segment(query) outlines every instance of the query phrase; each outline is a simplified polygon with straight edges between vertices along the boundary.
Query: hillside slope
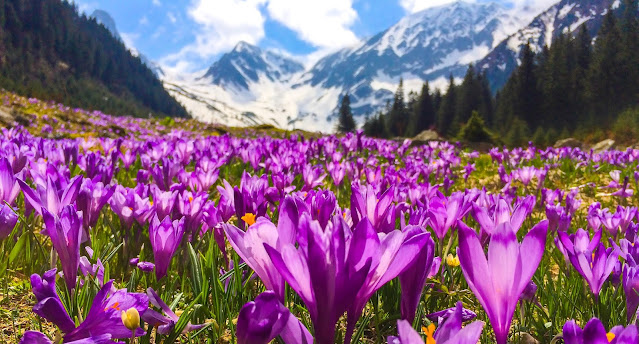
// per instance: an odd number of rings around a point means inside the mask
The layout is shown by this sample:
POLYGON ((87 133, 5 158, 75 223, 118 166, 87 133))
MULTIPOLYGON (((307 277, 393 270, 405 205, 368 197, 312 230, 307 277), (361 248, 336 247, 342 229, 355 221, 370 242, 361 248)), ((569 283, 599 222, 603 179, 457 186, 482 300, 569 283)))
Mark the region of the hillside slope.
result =
POLYGON ((148 116, 153 115, 187 117, 187 111, 164 88, 153 72, 139 58, 132 55, 120 40, 114 37, 109 30, 92 18, 79 15, 75 5, 66 1, 52 0, 0 0, 0 87, 23 95, 62 102, 72 106, 98 110, 118 115, 148 116))

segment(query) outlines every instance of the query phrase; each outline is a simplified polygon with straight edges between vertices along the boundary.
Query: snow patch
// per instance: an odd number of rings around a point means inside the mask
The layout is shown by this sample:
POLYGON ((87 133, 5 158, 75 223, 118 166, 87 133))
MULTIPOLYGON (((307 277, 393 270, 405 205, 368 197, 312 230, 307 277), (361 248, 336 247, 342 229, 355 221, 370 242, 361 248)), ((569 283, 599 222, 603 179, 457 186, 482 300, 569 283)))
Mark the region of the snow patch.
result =
POLYGON ((487 55, 491 50, 491 48, 485 45, 481 45, 479 46, 475 46, 471 49, 463 51, 460 51, 456 49, 441 60, 441 62, 437 65, 424 71, 425 74, 429 74, 440 70, 449 67, 456 65, 463 65, 472 63, 481 59, 487 55))

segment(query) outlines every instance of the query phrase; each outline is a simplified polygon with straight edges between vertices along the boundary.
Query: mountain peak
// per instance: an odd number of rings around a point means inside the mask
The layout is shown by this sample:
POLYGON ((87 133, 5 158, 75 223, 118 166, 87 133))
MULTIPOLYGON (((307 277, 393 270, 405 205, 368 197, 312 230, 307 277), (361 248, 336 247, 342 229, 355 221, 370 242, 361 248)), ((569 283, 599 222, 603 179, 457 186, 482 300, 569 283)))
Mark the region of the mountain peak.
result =
POLYGON ((285 81, 289 79, 292 74, 303 72, 304 68, 302 64, 281 54, 271 51, 264 51, 260 48, 240 40, 231 52, 225 54, 209 68, 204 77, 211 78, 212 84, 227 87, 233 87, 241 89, 248 89, 250 83, 257 82, 263 77, 271 81, 285 81))
POLYGON ((258 47, 248 43, 244 41, 239 41, 236 45, 232 51, 232 52, 241 53, 247 52, 248 53, 257 54, 261 53, 261 49, 258 47))
POLYGON ((100 9, 96 9, 91 15, 91 17, 95 18, 98 23, 101 24, 111 32, 113 36, 121 40, 121 37, 117 29, 116 23, 112 16, 106 11, 100 9))

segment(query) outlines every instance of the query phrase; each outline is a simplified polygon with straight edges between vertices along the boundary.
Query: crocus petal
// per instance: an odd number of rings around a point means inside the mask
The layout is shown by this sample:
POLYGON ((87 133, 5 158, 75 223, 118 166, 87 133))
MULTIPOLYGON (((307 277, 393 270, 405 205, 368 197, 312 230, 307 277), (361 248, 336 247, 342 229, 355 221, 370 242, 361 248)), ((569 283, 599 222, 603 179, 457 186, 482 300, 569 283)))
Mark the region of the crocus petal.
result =
POLYGON ((574 320, 570 320, 565 323, 563 329, 563 337, 565 344, 583 344, 583 330, 578 326, 574 320))
POLYGON ((481 321, 476 321, 469 324, 463 328, 453 336, 441 344, 474 344, 478 343, 485 323, 481 321))
POLYGON ((599 319, 593 318, 584 326, 583 333, 584 344, 608 344, 607 333, 603 325, 599 319))

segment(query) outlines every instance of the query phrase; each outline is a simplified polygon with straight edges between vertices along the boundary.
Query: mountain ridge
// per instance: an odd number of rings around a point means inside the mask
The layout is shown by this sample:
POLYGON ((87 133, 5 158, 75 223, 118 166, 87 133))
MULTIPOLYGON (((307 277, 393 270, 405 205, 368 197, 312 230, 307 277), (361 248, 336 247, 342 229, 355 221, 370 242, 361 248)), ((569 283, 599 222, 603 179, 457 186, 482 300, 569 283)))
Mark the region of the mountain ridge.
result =
MULTIPOLYGON (((284 127, 300 125, 326 130, 332 127, 339 100, 344 93, 351 95, 353 113, 361 124, 366 114, 373 114, 391 100, 399 79, 403 78, 407 92, 411 90, 418 91, 425 80, 429 80, 435 87, 444 88, 450 74, 462 79, 469 64, 483 57, 504 38, 518 29, 527 18, 517 18, 512 11, 497 3, 484 3, 478 4, 458 1, 451 4, 427 9, 405 17, 389 28, 352 47, 343 49, 322 58, 308 69, 292 68, 283 78, 268 73, 263 62, 265 53, 260 48, 241 43, 214 63, 204 74, 186 81, 174 76, 163 78, 170 92, 182 102, 186 98, 206 99, 205 103, 223 103, 233 108, 236 117, 245 112, 253 112, 259 119, 263 107, 273 107, 277 104, 259 104, 267 101, 263 95, 268 93, 289 92, 291 104, 282 104, 280 116, 273 111, 266 115, 284 127), (252 58, 237 51, 238 46, 245 47, 245 52, 252 52, 252 58), (186 95, 183 90, 197 88, 197 94, 186 95), (212 85, 208 91, 202 81, 208 79, 212 85), (229 99, 230 94, 245 101, 229 99), (313 98, 308 95, 313 89, 316 93, 313 98), (254 72, 250 73, 246 66, 254 68, 254 72), (228 94, 219 94, 222 90, 228 94)), ((191 108, 191 112, 210 111, 197 116, 209 121, 223 121, 218 112, 199 103, 191 108)))

